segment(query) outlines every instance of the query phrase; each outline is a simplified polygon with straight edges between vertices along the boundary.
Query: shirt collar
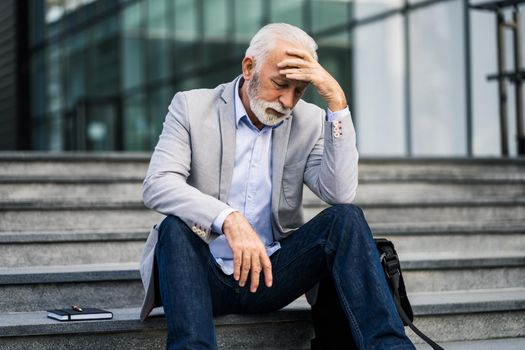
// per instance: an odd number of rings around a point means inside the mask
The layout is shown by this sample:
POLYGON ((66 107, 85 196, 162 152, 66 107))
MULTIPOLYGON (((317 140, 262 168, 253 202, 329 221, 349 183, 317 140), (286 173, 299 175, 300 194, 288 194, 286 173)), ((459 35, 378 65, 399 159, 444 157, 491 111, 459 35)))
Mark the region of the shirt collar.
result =
POLYGON ((242 76, 236 81, 235 86, 235 107, 236 127, 238 128, 242 118, 245 117, 249 120, 249 118, 247 118, 247 113, 245 108, 240 97, 239 87, 240 85, 241 80, 244 80, 242 76))
MULTIPOLYGON (((245 119, 247 123, 248 123, 255 128, 255 127, 249 118, 248 118, 246 110, 242 102, 240 95, 239 88, 241 80, 244 82, 244 78, 241 76, 237 80, 235 84, 235 109, 236 125, 237 129, 242 120, 245 119)), ((281 126, 284 121, 283 121, 278 124, 270 128, 275 129, 281 126)), ((262 130, 269 128, 267 125, 262 130)))

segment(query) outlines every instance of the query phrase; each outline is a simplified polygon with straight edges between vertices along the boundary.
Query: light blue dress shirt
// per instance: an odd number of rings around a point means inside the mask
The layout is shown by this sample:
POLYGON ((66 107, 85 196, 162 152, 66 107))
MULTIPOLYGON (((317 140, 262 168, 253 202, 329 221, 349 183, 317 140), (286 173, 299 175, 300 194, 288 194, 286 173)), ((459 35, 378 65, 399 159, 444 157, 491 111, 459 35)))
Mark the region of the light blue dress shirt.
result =
MULTIPOLYGON (((272 129, 279 127, 282 123, 272 127, 265 126, 262 130, 258 130, 249 119, 239 94, 239 83, 242 77, 236 81, 235 90, 236 141, 235 150, 235 158, 232 181, 227 203, 230 207, 219 214, 212 224, 212 231, 222 234, 209 245, 212 253, 224 273, 228 275, 233 274, 233 254, 222 232, 222 226, 227 216, 234 211, 238 211, 247 219, 259 236, 265 246, 269 257, 280 248, 280 243, 273 238, 271 220, 272 166, 271 162, 272 156, 272 129)), ((343 110, 335 112, 328 110, 327 121, 340 120, 350 114, 348 107, 343 110)))

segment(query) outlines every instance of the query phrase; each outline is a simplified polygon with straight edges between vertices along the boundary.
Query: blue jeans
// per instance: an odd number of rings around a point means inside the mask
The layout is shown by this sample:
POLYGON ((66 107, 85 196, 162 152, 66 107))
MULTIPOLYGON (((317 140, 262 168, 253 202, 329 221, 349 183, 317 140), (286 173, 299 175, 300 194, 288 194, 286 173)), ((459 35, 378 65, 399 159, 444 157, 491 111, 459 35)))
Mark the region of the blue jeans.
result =
POLYGON ((249 292, 249 282, 242 289, 232 276, 225 275, 211 254, 208 246, 177 217, 168 216, 159 227, 159 239, 156 249, 160 293, 166 315, 168 331, 167 349, 217 349, 216 343, 213 316, 236 313, 258 313, 274 311, 282 308, 303 294, 325 278, 331 278, 350 329, 356 346, 360 349, 416 349, 405 334, 402 322, 395 308, 379 259, 370 229, 360 208, 353 205, 336 205, 326 209, 281 242, 281 249, 272 255, 273 286, 269 289, 265 286, 262 274, 258 290, 254 293, 249 292))

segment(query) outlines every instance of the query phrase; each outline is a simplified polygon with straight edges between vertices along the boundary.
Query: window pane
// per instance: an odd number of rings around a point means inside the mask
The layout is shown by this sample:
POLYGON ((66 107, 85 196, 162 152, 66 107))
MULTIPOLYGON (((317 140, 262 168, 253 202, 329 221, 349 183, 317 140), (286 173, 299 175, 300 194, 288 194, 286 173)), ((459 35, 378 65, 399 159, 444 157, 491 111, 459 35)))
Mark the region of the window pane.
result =
MULTIPOLYGON (((353 74, 355 83, 354 96, 356 108, 352 112, 357 125, 359 150, 362 155, 369 156, 400 156, 405 154, 405 107, 404 83, 405 79, 404 62, 405 56, 404 52, 403 21, 401 16, 397 15, 380 22, 364 25, 355 29, 354 36, 355 45, 353 74)), ((355 103, 351 98, 348 104, 352 107, 355 103)))
POLYGON ((34 45, 41 42, 44 39, 46 27, 45 24, 45 7, 44 0, 33 0, 29 2, 29 41, 30 45, 34 45))
POLYGON ((64 77, 66 89, 65 90, 66 106, 68 109, 73 108, 76 103, 82 98, 86 96, 86 92, 85 71, 88 66, 85 60, 86 58, 86 46, 85 33, 81 32, 65 39, 65 58, 64 62, 65 66, 65 72, 64 77))
POLYGON ((172 73, 171 71, 173 58, 173 34, 174 28, 173 21, 169 21, 172 8, 168 6, 167 0, 148 0, 147 5, 147 15, 146 26, 147 40, 145 43, 147 50, 147 77, 149 82, 153 82, 170 77, 172 73))
POLYGON ((141 22, 141 8, 142 4, 139 2, 126 7, 122 14, 121 24, 122 28, 121 37, 121 63, 122 89, 128 89, 144 83, 144 69, 145 65, 143 51, 144 41, 142 37, 141 22))
POLYGON ((350 21, 350 1, 338 0, 313 0, 311 10, 312 8, 312 30, 314 33, 319 31, 325 29, 346 23, 350 21))
POLYGON ((174 71, 177 75, 183 71, 191 69, 198 65, 201 57, 198 49, 199 45, 199 37, 197 17, 197 2, 194 0, 180 0, 175 2, 174 16, 176 40, 175 45, 175 66, 174 71))
POLYGON ((404 0, 354 0, 355 12, 355 18, 360 19, 371 16, 380 14, 392 10, 402 8, 404 0))
POLYGON ((61 72, 62 62, 61 49, 58 43, 49 46, 47 61, 47 72, 48 84, 47 88, 48 98, 48 111, 58 111, 64 106, 63 91, 61 72))
POLYGON ((148 126, 149 122, 147 117, 145 96, 141 94, 138 94, 125 98, 123 102, 123 113, 124 135, 124 150, 129 151, 138 151, 145 150, 150 148, 150 143, 149 138, 150 134, 148 126))
POLYGON ((238 42, 247 46, 251 38, 258 30, 262 24, 263 8, 263 1, 259 0, 236 0, 235 3, 235 36, 238 42))
POLYGON ((36 54, 32 56, 31 63, 30 85, 31 87, 31 100, 30 107, 33 118, 41 118, 45 115, 46 111, 47 96, 46 95, 47 88, 46 69, 46 54, 45 50, 41 50, 36 54))
POLYGON ((209 65, 219 61, 224 60, 231 54, 229 35, 231 31, 230 28, 233 25, 229 22, 228 9, 229 2, 225 0, 204 0, 204 52, 203 56, 205 65, 209 65))
POLYGON ((423 156, 430 155, 466 155, 466 126, 464 53, 462 1, 440 3, 415 11, 410 15, 411 93, 412 130, 413 150, 415 155, 423 156))
POLYGON ((90 31, 89 36, 90 40, 89 44, 88 55, 89 64, 88 69, 88 96, 106 96, 114 94, 118 91, 120 83, 120 70, 114 68, 119 66, 119 37, 117 34, 118 21, 115 15, 101 22, 90 31))
POLYGON ((497 65, 495 15, 489 12, 473 11, 471 13, 471 21, 472 93, 473 135, 473 151, 475 155, 500 155, 500 143, 499 112, 498 103, 498 85, 496 81, 487 81, 486 76, 497 72, 497 65))
POLYGON ((158 141, 158 138, 162 130, 163 123, 165 119, 166 115, 168 111, 168 107, 175 93, 171 87, 162 87, 155 90, 150 93, 148 104, 149 104, 149 114, 151 117, 149 124, 149 135, 150 143, 147 147, 152 150, 158 141))
POLYGON ((285 1, 279 0, 273 0, 271 3, 271 22, 282 22, 291 24, 299 27, 304 29, 308 29, 303 27, 303 16, 305 0, 289 0, 285 1))

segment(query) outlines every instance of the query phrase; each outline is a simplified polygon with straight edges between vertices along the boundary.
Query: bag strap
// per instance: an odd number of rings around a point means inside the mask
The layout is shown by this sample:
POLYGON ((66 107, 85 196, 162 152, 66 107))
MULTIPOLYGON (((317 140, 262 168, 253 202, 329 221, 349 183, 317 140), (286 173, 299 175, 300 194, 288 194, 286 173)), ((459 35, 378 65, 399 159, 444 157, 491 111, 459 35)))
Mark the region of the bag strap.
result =
MULTIPOLYGON (((393 265, 395 264, 388 264, 390 265, 387 271, 387 276, 393 288, 394 300, 395 305, 398 312, 401 318, 415 333, 435 350, 445 350, 421 331, 417 328, 406 314, 403 309, 401 305, 400 297, 399 293, 400 275, 400 265, 397 269, 393 265)), ((399 266, 399 261, 396 256, 397 263, 399 266)))

